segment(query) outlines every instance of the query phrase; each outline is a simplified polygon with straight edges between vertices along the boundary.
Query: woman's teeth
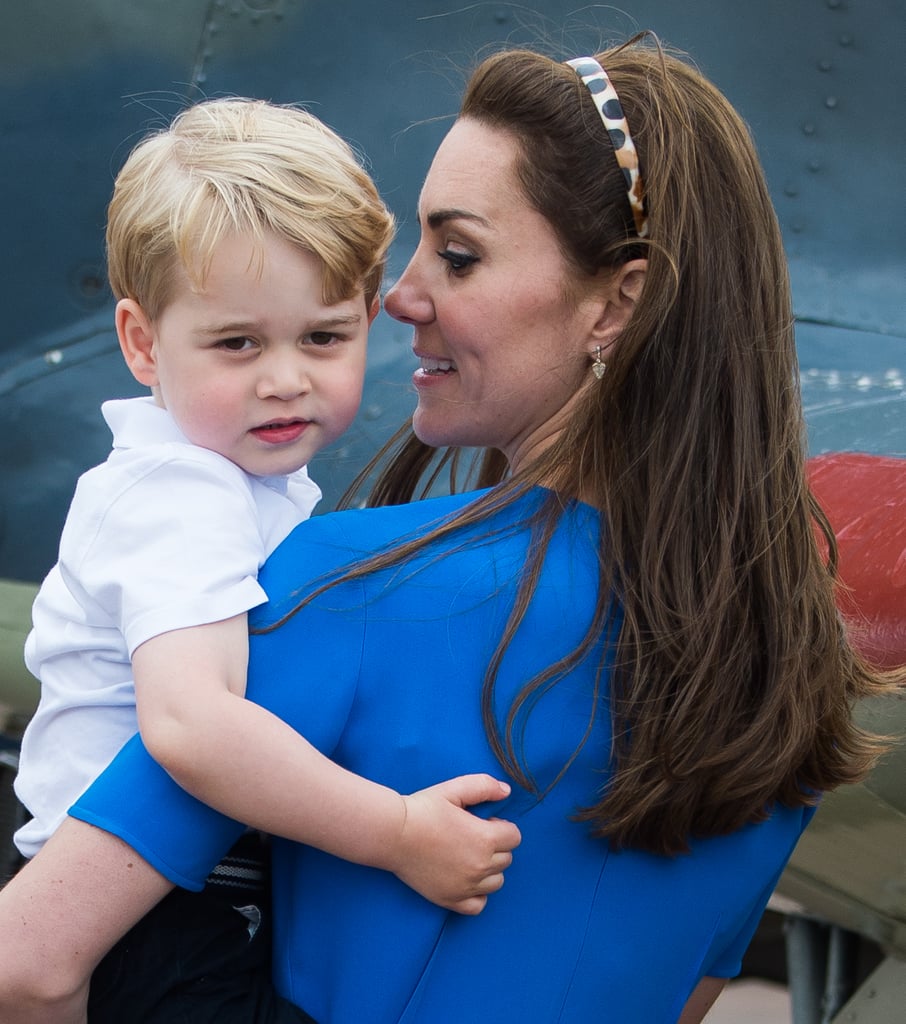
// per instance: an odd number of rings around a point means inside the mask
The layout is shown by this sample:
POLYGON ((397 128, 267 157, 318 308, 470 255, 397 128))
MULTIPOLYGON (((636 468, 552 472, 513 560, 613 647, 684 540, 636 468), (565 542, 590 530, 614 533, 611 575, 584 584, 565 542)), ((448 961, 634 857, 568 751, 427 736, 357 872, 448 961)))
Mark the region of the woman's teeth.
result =
POLYGON ((440 374, 457 370, 455 364, 452 360, 429 358, 431 357, 421 357, 420 364, 422 371, 428 374, 440 374))

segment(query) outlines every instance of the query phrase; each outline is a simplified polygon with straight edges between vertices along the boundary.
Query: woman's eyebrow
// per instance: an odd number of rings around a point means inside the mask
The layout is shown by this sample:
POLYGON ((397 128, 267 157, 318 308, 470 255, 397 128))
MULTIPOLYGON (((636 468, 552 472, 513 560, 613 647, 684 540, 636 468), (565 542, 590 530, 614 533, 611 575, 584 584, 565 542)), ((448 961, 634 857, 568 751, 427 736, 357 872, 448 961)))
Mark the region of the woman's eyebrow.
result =
POLYGON ((427 214, 426 221, 430 228, 435 229, 452 220, 466 220, 478 223, 486 227, 490 226, 489 222, 483 217, 478 214, 465 210, 457 208, 444 209, 434 210, 427 214))

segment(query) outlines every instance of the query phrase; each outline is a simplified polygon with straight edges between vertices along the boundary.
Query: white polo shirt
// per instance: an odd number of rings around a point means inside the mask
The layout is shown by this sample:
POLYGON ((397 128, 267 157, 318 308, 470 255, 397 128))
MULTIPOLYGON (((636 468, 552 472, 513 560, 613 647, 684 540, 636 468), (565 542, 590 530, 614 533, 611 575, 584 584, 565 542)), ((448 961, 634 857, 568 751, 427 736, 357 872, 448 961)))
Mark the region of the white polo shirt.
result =
POLYGON ((59 560, 43 582, 33 607, 33 628, 25 644, 25 664, 41 680, 41 700, 23 738, 16 794, 34 817, 14 837, 21 854, 31 858, 58 826, 70 806, 138 728, 130 656, 142 642, 167 631, 227 619, 267 600, 256 576, 267 555, 312 511, 322 495, 304 468, 289 477, 253 477, 219 454, 190 444, 171 417, 149 397, 106 402, 101 410, 114 435, 113 450, 106 462, 81 476, 61 536, 59 560))

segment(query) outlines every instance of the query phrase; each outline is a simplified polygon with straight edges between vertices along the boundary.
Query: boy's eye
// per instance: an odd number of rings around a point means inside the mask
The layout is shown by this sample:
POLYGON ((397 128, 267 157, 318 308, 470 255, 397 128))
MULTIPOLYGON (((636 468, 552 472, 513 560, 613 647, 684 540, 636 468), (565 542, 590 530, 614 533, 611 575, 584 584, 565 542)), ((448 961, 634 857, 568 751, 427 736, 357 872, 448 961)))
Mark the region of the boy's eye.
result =
POLYGON ((328 331, 315 331, 310 334, 309 338, 312 344, 316 346, 327 346, 336 340, 337 335, 328 331))
POLYGON ((456 273, 464 271, 470 266, 478 261, 479 257, 470 253, 458 250, 448 248, 438 252, 437 255, 448 264, 451 273, 456 273))
POLYGON ((254 342, 249 337, 235 337, 223 339, 217 343, 219 347, 231 352, 239 352, 246 351, 254 346, 254 342))

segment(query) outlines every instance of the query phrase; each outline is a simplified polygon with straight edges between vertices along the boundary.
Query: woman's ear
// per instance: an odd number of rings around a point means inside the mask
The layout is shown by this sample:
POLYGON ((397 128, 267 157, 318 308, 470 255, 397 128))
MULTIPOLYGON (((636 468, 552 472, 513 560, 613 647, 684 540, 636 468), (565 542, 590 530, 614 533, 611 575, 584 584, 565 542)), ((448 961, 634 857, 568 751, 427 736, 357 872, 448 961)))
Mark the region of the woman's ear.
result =
POLYGON ((120 346, 126 363, 136 380, 145 386, 154 387, 159 383, 156 362, 156 354, 153 329, 150 321, 139 304, 133 299, 121 299, 117 304, 115 312, 115 326, 120 346))
POLYGON ((634 259, 622 265, 608 277, 606 286, 600 297, 603 301, 600 310, 600 314, 593 328, 590 351, 590 355, 594 356, 595 350, 600 346, 601 353, 605 353, 614 343, 625 328, 634 311, 643 290, 647 274, 647 259, 634 259))

